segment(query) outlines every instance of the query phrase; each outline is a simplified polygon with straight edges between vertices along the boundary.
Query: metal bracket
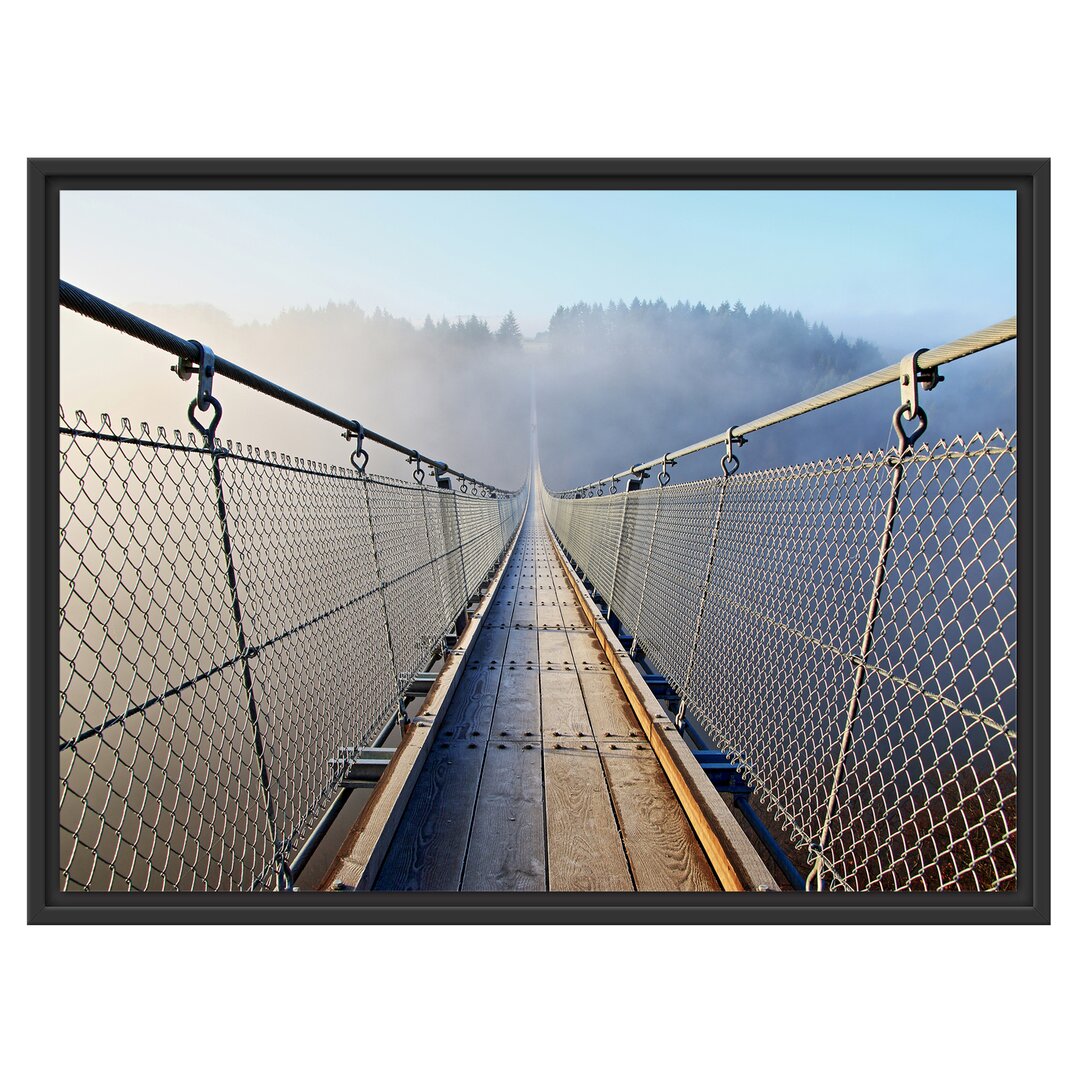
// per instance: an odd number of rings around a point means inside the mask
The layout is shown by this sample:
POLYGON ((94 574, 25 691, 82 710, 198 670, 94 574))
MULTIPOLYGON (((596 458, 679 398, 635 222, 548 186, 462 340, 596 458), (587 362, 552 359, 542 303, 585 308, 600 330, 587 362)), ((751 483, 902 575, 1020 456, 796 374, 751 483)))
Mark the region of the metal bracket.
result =
POLYGON ((945 379, 936 368, 922 370, 918 365, 918 358, 929 349, 923 348, 905 356, 900 362, 901 370, 900 383, 901 405, 901 413, 909 420, 915 419, 919 409, 919 389, 920 385, 929 392, 945 379))
POLYGON ((365 474, 369 459, 369 455, 363 444, 366 429, 357 421, 353 421, 353 427, 342 432, 342 437, 348 441, 356 439, 357 445, 350 457, 354 466, 361 475, 365 474))
POLYGON ((425 474, 419 453, 418 451, 412 451, 406 456, 406 464, 416 464, 413 473, 413 479, 418 484, 423 484, 425 478, 425 474))
POLYGON ((330 766, 336 769, 344 768, 345 774, 341 782, 342 787, 350 789, 360 787, 371 788, 377 783, 396 752, 395 748, 342 746, 337 757, 329 762, 330 766))
POLYGON ((409 700, 425 697, 435 683, 438 672, 421 672, 414 675, 405 687, 404 696, 409 700))
POLYGON ((643 481, 650 477, 650 472, 639 465, 636 465, 631 468, 631 475, 628 479, 625 489, 626 492, 637 491, 641 489, 643 481))
POLYGON ((193 339, 191 343, 199 350, 199 357, 196 361, 185 357, 178 357, 172 369, 182 381, 187 381, 194 373, 199 375, 199 385, 196 399, 199 410, 204 412, 210 405, 216 357, 212 349, 193 339))
POLYGON ((451 478, 446 474, 447 466, 445 462, 438 462, 434 468, 434 475, 437 488, 444 490, 450 490, 452 486, 451 478))
POLYGON ((669 465, 673 467, 678 464, 678 461, 670 459, 668 454, 665 454, 662 460, 662 467, 660 472, 656 478, 660 487, 666 486, 670 479, 670 474, 668 469, 669 465))
POLYGON ((726 453, 721 463, 725 475, 731 476, 738 470, 740 462, 738 457, 734 455, 732 447, 745 445, 747 441, 745 437, 734 434, 734 427, 729 427, 725 435, 726 453))

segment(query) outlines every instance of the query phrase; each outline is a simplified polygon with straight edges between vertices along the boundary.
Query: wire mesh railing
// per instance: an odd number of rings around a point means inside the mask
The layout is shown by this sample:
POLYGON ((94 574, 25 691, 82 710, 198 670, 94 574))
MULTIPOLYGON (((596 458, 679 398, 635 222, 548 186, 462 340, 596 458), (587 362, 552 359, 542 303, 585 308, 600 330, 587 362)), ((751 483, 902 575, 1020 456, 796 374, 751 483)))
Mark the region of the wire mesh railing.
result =
POLYGON ((613 479, 561 494, 542 491, 545 513, 555 536, 629 640, 680 694, 680 712, 732 758, 811 870, 808 887, 848 890, 996 890, 1016 888, 1016 437, 1000 433, 915 446, 897 420, 898 446, 855 456, 738 474, 730 437, 722 476, 678 485, 641 488, 641 473, 666 459, 630 471, 630 490, 617 491, 613 479))
MULTIPOLYGON (((521 521, 528 493, 493 488, 412 450, 413 483, 367 473, 364 435, 393 449, 405 448, 269 383, 269 394, 345 427, 357 443, 350 467, 334 467, 219 440, 214 433, 222 408, 211 395, 212 361, 188 413, 201 438, 109 421, 91 425, 83 413, 60 414, 59 828, 61 889, 98 891, 241 890, 291 888, 291 861, 364 747, 405 711, 406 690, 460 628, 462 615, 507 550, 521 521), (203 427, 196 414, 213 408, 213 421, 203 427), (430 464, 437 483, 427 484, 423 463, 430 464)), ((83 313, 165 349, 194 345, 68 286, 83 313)), ((239 380, 259 390, 266 381, 230 364, 239 380)))
POLYGON ((289 861, 362 747, 401 710, 404 689, 437 655, 464 608, 508 547, 522 514, 525 495, 483 496, 374 476, 226 444, 209 447, 103 419, 93 428, 79 412, 72 423, 60 413, 60 792, 61 880, 63 889, 207 890, 279 887, 289 861))
MULTIPOLYGON (((113 307, 68 286, 65 304, 163 349, 181 349, 180 374, 199 372, 199 390, 188 414, 201 438, 60 415, 60 883, 65 890, 208 890, 289 888, 291 861, 363 746, 404 711, 404 691, 435 657, 516 533, 528 495, 489 487, 113 307), (350 469, 294 459, 216 439, 221 410, 211 391, 216 362, 218 372, 345 428, 357 441, 350 469), (415 484, 366 473, 364 436, 411 456, 415 484), (205 428, 195 413, 214 410, 205 428), (423 484, 429 464, 438 483, 423 484)), ((926 423, 917 388, 935 379, 913 354, 898 365, 738 429, 749 432, 894 379, 904 385, 895 447, 855 456, 736 475, 736 429, 585 488, 541 497, 553 533, 632 640, 681 695, 680 717, 691 718, 752 780, 759 800, 804 855, 816 887, 862 890, 1009 889, 1016 885, 1016 437, 999 433, 914 447, 926 423), (723 476, 668 486, 669 462, 726 440, 723 476), (660 486, 641 489, 647 470, 660 466, 660 486), (900 418, 922 425, 909 435, 900 418)), ((978 351, 1016 333, 1012 320, 927 354, 935 365, 978 351)))

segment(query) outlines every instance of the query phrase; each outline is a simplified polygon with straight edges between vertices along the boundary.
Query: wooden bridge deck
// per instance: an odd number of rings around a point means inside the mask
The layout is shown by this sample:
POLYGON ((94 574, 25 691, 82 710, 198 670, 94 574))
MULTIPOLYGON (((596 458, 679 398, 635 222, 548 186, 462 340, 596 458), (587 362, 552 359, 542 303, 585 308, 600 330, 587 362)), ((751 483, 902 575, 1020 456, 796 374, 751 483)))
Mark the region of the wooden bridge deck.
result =
POLYGON ((720 889, 718 879, 593 632, 548 537, 534 500, 453 696, 374 883, 374 889, 465 891, 506 890, 668 891, 720 889))
POLYGON ((417 717, 326 877, 322 888, 453 891, 716 891, 726 888, 775 888, 775 882, 731 814, 606 628, 590 599, 575 592, 534 501, 493 593, 482 602, 483 621, 466 631, 464 653, 446 666, 429 698, 441 696, 441 705, 417 717))

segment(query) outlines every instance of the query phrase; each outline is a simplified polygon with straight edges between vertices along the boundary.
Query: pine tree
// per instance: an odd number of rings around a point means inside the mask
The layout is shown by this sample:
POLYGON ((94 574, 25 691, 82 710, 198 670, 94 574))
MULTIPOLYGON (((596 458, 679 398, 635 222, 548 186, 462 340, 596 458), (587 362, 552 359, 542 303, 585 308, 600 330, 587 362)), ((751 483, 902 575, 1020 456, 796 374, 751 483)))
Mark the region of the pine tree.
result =
POLYGON ((511 309, 503 319, 497 332, 497 337, 501 344, 517 349, 522 348, 522 336, 514 314, 511 309))

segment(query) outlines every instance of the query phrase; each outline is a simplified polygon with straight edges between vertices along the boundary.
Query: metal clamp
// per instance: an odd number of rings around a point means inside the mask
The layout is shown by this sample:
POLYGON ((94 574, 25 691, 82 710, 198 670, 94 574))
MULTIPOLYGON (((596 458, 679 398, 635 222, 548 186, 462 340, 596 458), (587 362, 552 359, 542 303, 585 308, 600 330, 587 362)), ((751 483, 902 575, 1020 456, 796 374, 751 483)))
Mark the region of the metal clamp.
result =
POLYGON ((631 476, 627 479, 626 492, 639 491, 644 480, 649 478, 649 471, 640 464, 636 464, 630 470, 631 476))
POLYGON ((278 891, 285 892, 292 892, 297 891, 295 884, 295 880, 292 868, 283 854, 278 854, 278 891))
POLYGON ((412 451, 406 458, 407 464, 416 463, 416 466, 413 471, 413 478, 417 484, 423 484, 425 475, 420 456, 418 451, 412 451))
POLYGON ((930 350, 923 348, 905 356, 900 362, 901 370, 900 383, 901 407, 906 419, 914 420, 920 410, 919 401, 919 390, 920 384, 929 392, 945 379, 936 368, 921 369, 918 364, 918 357, 930 350))
POLYGON ((928 425, 927 415, 919 402, 919 389, 921 384, 929 392, 945 379, 936 368, 924 370, 918 367, 918 357, 929 350, 922 348, 904 357, 901 361, 900 389, 901 403, 893 415, 893 427, 898 437, 898 451, 901 456, 906 453, 925 432, 928 425), (904 419, 917 422, 913 432, 905 431, 903 424, 904 419))
POLYGON ((363 441, 365 434, 365 428, 357 421, 353 421, 353 427, 342 433, 342 437, 348 440, 355 438, 357 442, 357 446, 350 456, 350 460, 360 475, 364 475, 369 459, 369 454, 363 447, 363 441))
POLYGON ((678 463, 674 460, 669 460, 669 456, 665 454, 662 460, 662 468, 657 477, 658 484, 662 487, 667 485, 670 480, 670 474, 668 469, 669 463, 672 467, 678 463))
POLYGON ((737 472, 740 464, 739 458, 735 456, 732 449, 733 445, 741 446, 746 444, 747 440, 743 436, 734 434, 734 427, 729 427, 725 435, 726 453, 721 463, 725 476, 730 476, 737 472))
POLYGON ((811 868, 805 879, 804 888, 806 892, 815 891, 821 892, 824 888, 824 853, 821 843, 813 840, 808 847, 808 859, 811 864, 811 868))
POLYGON ((194 360, 184 357, 178 357, 172 369, 181 380, 187 381, 192 375, 197 373, 199 377, 199 385, 196 399, 198 410, 203 411, 209 408, 212 397, 212 387, 215 368, 216 356, 211 348, 191 339, 191 344, 195 346, 199 354, 198 359, 194 360))

